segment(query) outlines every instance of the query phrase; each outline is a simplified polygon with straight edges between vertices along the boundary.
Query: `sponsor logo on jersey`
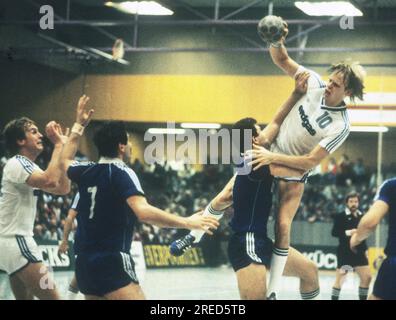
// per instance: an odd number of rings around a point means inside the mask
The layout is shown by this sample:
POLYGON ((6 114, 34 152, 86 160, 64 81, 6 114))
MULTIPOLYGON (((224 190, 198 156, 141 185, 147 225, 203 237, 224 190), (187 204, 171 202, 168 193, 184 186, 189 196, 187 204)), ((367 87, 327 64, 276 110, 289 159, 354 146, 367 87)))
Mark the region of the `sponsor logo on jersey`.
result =
POLYGON ((317 133, 316 132, 310 123, 302 105, 299 107, 299 111, 300 117, 302 121, 302 125, 308 132, 311 136, 313 136, 317 133))

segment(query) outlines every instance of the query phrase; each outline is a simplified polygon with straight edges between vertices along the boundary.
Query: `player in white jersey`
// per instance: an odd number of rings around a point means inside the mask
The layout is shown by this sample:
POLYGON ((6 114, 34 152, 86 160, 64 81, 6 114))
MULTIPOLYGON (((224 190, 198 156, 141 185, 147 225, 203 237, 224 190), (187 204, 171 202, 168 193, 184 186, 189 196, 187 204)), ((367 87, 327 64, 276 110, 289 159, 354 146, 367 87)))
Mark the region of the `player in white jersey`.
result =
MULTIPOLYGON (((322 160, 337 149, 345 140, 349 133, 349 122, 344 101, 346 97, 363 99, 363 84, 364 70, 358 63, 339 63, 331 66, 329 80, 327 84, 322 81, 319 75, 312 71, 309 71, 311 75, 308 81, 308 92, 296 104, 283 123, 276 139, 270 151, 260 146, 255 146, 251 154, 256 158, 252 163, 255 170, 266 164, 282 165, 305 172, 303 177, 283 177, 279 182, 279 210, 276 221, 276 239, 271 264, 271 270, 270 281, 268 290, 270 299, 275 297, 288 255, 288 250, 290 243, 290 234, 291 224, 297 210, 303 194, 305 181, 308 175, 309 170, 320 164, 322 160)), ((291 77, 306 69, 289 57, 284 44, 288 31, 285 23, 285 36, 279 42, 270 44, 270 52, 273 62, 291 77)))
POLYGON ((61 172, 58 168, 58 159, 65 139, 59 125, 53 121, 46 125, 46 134, 54 145, 54 149, 50 163, 45 171, 41 170, 34 162, 43 149, 42 135, 33 121, 24 117, 9 122, 5 127, 3 132, 6 148, 12 157, 7 162, 3 170, 0 199, 0 269, 4 270, 9 276, 11 287, 16 299, 32 299, 36 297, 40 299, 59 299, 59 295, 52 279, 46 267, 42 262, 42 256, 33 238, 33 229, 36 213, 37 193, 39 189, 56 194, 67 194, 71 188, 69 180, 61 176, 61 172))

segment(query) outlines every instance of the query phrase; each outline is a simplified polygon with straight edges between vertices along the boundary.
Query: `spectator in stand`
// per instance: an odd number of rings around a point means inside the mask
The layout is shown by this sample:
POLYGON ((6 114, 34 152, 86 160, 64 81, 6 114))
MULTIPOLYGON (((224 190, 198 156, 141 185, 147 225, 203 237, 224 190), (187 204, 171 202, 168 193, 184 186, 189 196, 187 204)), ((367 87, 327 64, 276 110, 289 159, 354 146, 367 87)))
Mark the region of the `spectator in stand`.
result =
POLYGON ((348 156, 344 154, 343 154, 340 161, 338 165, 339 171, 338 179, 337 180, 337 184, 341 186, 350 185, 352 181, 353 175, 353 166, 348 156))
POLYGON ((330 184, 335 184, 336 182, 337 169, 337 165, 336 161, 333 157, 331 158, 330 158, 328 163, 327 168, 325 175, 326 182, 327 182, 330 184))
POLYGON ((361 158, 360 157, 354 165, 353 164, 353 168, 354 178, 355 176, 354 182, 357 184, 361 184, 365 182, 366 180, 366 171, 365 167, 363 163, 363 159, 361 158))

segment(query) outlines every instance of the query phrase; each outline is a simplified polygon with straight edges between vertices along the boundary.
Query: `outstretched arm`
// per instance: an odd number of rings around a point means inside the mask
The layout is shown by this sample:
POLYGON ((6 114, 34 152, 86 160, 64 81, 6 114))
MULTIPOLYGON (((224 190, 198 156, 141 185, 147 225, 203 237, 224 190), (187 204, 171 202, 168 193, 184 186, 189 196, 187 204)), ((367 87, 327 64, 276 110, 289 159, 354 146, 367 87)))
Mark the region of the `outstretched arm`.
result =
POLYGON ((174 214, 171 214, 153 206, 148 203, 145 197, 138 195, 128 197, 127 202, 140 221, 146 223, 166 228, 173 228, 196 229, 203 230, 209 234, 213 234, 210 229, 216 229, 219 225, 218 221, 211 217, 204 217, 199 214, 194 214, 189 217, 181 217, 174 214))
POLYGON ((380 222, 388 212, 390 206, 385 202, 381 200, 376 200, 369 210, 366 215, 364 215, 360 222, 356 231, 352 236, 350 242, 350 246, 352 250, 362 242, 369 237, 369 236, 375 229, 380 222))
POLYGON ((216 210, 217 211, 223 211, 225 210, 233 204, 232 192, 235 181, 236 175, 234 175, 229 181, 220 193, 216 195, 210 203, 211 203, 212 208, 216 210))

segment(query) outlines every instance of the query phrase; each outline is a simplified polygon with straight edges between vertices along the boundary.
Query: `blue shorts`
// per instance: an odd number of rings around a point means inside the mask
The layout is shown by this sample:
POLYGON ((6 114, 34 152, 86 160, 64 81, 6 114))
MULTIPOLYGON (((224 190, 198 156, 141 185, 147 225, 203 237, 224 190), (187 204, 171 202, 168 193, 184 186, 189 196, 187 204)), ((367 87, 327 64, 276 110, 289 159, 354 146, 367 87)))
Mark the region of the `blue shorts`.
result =
POLYGON ((386 300, 396 300, 396 257, 387 257, 382 263, 377 275, 373 290, 373 294, 377 297, 386 300))
POLYGON ((228 254, 230 262, 235 272, 243 268, 248 266, 252 263, 260 264, 265 265, 268 269, 270 265, 273 247, 273 241, 267 237, 250 232, 245 233, 236 233, 231 236, 229 241, 228 250, 228 254))
POLYGON ((78 255, 76 261, 76 268, 75 272, 79 288, 82 293, 88 295, 102 296, 121 288, 131 283, 138 283, 134 267, 134 263, 131 255, 123 252, 110 252, 102 253, 86 253, 78 255))

